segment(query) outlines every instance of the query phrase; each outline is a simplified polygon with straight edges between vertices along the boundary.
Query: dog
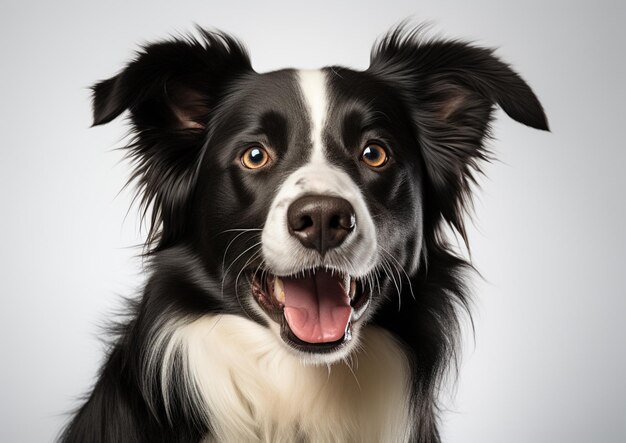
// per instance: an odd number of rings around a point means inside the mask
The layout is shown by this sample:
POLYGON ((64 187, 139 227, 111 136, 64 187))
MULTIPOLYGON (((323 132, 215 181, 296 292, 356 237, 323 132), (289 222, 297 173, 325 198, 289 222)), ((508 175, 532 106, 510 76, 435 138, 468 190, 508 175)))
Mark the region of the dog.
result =
POLYGON ((126 150, 135 168, 132 177, 150 226, 144 251, 150 275, 140 298, 130 302, 128 320, 115 326, 114 339, 94 387, 60 435, 61 442, 439 442, 437 395, 443 376, 454 361, 462 315, 469 315, 468 274, 473 267, 452 245, 450 231, 466 240, 464 221, 476 176, 491 154, 485 144, 496 104, 514 120, 533 128, 549 130, 543 107, 527 83, 490 50, 462 41, 426 37, 421 29, 400 25, 379 39, 372 49, 370 66, 362 72, 335 65, 317 70, 286 69, 265 73, 255 73, 243 44, 226 33, 199 29, 194 37, 179 37, 145 46, 120 73, 93 86, 93 125, 103 125, 128 111, 134 136, 126 150))

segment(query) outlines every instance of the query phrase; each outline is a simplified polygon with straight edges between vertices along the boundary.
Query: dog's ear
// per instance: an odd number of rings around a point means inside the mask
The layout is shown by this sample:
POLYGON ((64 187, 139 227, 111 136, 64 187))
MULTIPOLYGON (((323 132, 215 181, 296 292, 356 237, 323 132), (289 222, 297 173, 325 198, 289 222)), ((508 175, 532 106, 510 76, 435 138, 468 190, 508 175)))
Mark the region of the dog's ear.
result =
POLYGON ((428 178, 427 190, 435 225, 442 218, 453 226, 465 237, 463 214, 469 202, 470 184, 476 181, 472 173, 480 170, 480 161, 490 158, 483 142, 488 135, 494 105, 498 105, 513 119, 534 128, 548 130, 548 123, 541 104, 527 83, 507 65, 494 56, 493 51, 457 41, 421 40, 419 29, 407 32, 402 26, 387 35, 374 47, 368 71, 385 81, 392 90, 399 90, 413 121, 428 178))
POLYGON ((98 125, 110 122, 126 110, 130 111, 133 122, 139 130, 152 128, 173 129, 200 129, 205 126, 207 116, 225 81, 239 73, 251 70, 249 59, 244 48, 233 38, 225 34, 200 30, 201 40, 193 38, 178 39, 147 45, 125 69, 116 76, 100 82, 93 86, 93 124, 98 125))
POLYGON ((145 216, 151 208, 151 217, 147 243, 153 251, 167 247, 183 234, 189 224, 185 218, 193 185, 195 165, 200 158, 206 132, 204 128, 210 121, 212 110, 223 97, 230 81, 253 72, 246 51, 238 41, 225 34, 200 30, 200 38, 183 38, 147 45, 118 75, 98 83, 93 88, 93 109, 94 125, 106 124, 128 109, 131 118, 135 137, 129 146, 127 155, 135 168, 130 180, 137 182, 137 193, 145 216))

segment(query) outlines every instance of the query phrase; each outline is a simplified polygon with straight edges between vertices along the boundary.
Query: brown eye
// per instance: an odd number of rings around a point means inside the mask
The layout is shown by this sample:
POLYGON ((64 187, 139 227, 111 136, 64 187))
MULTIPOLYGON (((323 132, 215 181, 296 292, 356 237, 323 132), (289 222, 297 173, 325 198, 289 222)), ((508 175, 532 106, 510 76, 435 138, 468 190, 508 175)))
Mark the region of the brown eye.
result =
POLYGON ((245 151, 241 157, 241 162, 243 166, 249 169, 257 169, 261 168, 265 166, 269 163, 270 157, 266 149, 260 146, 252 146, 245 151))
POLYGON ((373 168, 378 168, 383 166, 388 162, 389 157, 386 151, 382 146, 375 144, 368 144, 363 150, 361 154, 361 160, 367 165, 373 168))

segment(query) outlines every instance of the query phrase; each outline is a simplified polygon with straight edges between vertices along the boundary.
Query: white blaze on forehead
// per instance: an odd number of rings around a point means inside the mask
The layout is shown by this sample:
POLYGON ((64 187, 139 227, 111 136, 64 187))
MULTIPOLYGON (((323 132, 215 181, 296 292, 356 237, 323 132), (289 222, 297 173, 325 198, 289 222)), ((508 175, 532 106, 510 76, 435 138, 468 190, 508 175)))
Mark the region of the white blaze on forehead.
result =
POLYGON ((311 140, 313 147, 310 162, 324 162, 324 157, 323 144, 322 135, 328 108, 328 104, 326 90, 326 77, 324 72, 320 70, 298 70, 300 87, 307 107, 309 111, 311 130, 311 140))

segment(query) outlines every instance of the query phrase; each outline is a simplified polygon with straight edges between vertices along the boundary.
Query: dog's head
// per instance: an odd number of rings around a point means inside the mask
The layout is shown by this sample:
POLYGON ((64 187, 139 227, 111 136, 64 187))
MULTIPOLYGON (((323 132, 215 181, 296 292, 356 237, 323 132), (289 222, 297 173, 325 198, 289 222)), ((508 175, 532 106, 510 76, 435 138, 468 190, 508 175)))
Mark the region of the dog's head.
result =
POLYGON ((385 303, 401 303, 399 286, 411 278, 429 257, 425 243, 439 235, 441 224, 450 224, 463 234, 462 217, 473 172, 487 155, 483 146, 495 104, 517 121, 539 129, 548 129, 544 112, 529 86, 491 51, 456 41, 420 41, 418 34, 396 29, 374 47, 369 68, 363 72, 336 66, 308 71, 289 69, 266 73, 255 73, 241 44, 227 35, 202 31, 199 39, 172 40, 147 46, 120 74, 94 86, 94 125, 104 124, 128 109, 137 139, 129 146, 144 203, 152 206, 151 254, 182 245, 199 257, 205 273, 221 283, 221 293, 209 294, 216 311, 246 315, 274 330, 281 345, 312 362, 329 362, 345 357, 357 343, 361 326, 385 303))

